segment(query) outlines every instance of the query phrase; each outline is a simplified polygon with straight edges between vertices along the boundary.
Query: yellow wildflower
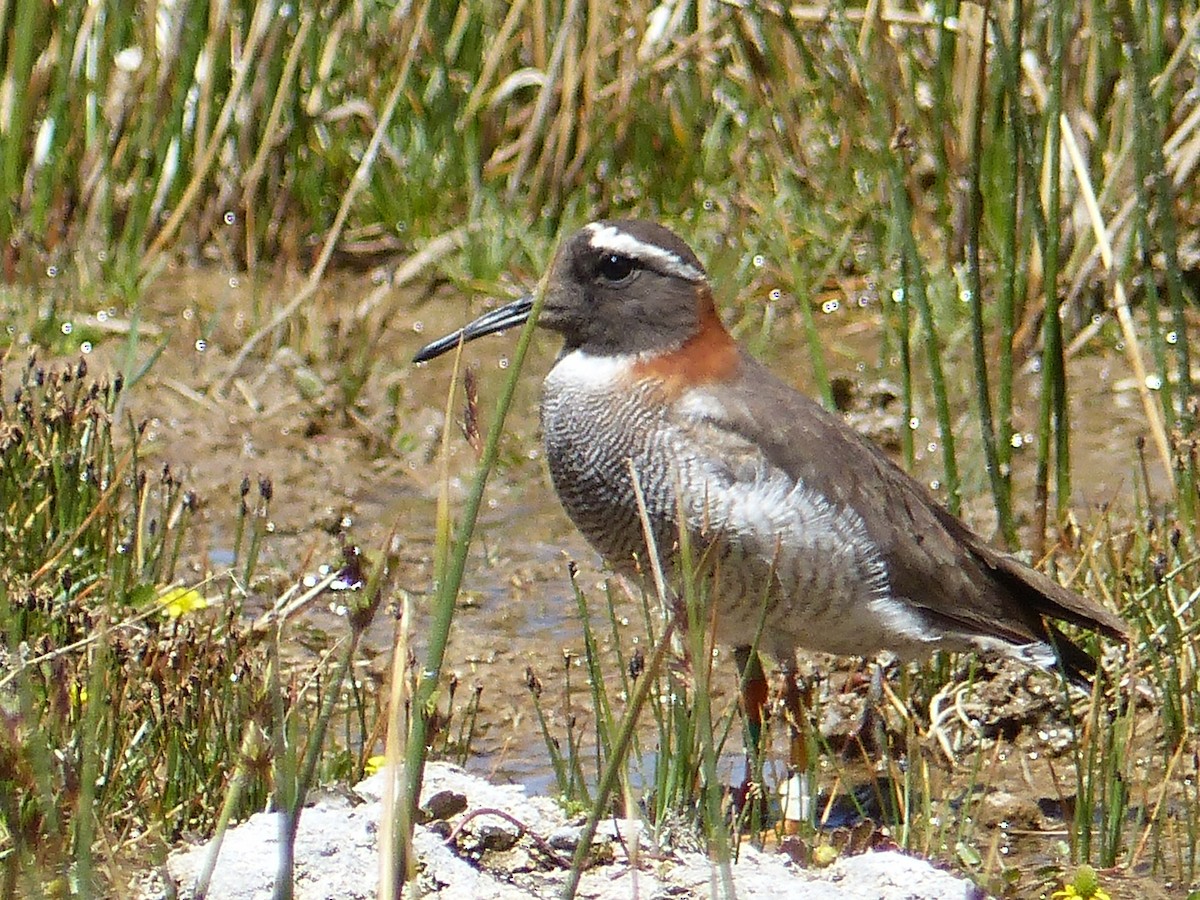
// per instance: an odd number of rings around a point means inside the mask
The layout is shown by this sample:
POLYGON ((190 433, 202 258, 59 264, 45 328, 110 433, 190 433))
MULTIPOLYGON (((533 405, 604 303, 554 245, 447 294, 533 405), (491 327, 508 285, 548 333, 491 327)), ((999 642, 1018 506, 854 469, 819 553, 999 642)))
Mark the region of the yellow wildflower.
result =
POLYGON ((1051 895, 1051 900, 1111 900, 1110 895, 1099 886, 1099 878, 1094 868, 1088 865, 1081 865, 1076 872, 1073 881, 1051 895))
POLYGON ((181 587, 174 587, 161 596, 160 600, 163 605, 162 614, 171 619, 177 619, 193 611, 208 608, 208 603, 206 598, 194 589, 181 587))
POLYGON ((817 869, 826 868, 834 863, 838 858, 839 854, 837 849, 832 846, 822 844, 813 848, 811 856, 812 866, 817 869))

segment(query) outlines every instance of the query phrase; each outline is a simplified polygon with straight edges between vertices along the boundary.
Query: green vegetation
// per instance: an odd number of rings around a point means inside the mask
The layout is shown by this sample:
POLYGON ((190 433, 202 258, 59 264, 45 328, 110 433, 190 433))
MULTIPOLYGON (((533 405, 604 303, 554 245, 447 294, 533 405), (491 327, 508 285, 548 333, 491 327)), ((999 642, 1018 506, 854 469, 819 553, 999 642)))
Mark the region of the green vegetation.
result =
MULTIPOLYGON (((315 775, 356 776, 378 749, 380 706, 391 704, 387 757, 407 760, 408 791, 416 789, 431 732, 446 748, 444 654, 472 537, 529 336, 519 344, 486 439, 467 506, 453 510, 446 459, 437 522, 435 628, 416 670, 401 627, 390 697, 366 697, 347 676, 369 616, 393 595, 390 546, 362 569, 346 642, 312 673, 280 659, 296 589, 262 575, 272 485, 207 502, 232 535, 232 560, 213 565, 193 527, 198 501, 173 468, 146 459, 140 423, 125 421, 125 402, 168 343, 147 296, 172 265, 198 260, 255 278, 242 332, 221 331, 217 314, 195 327, 226 364, 201 399, 220 404, 247 370, 283 350, 337 367, 323 413, 353 424, 385 393, 392 420, 369 441, 394 451, 407 440, 403 388, 377 350, 390 313, 381 293, 348 313, 315 300, 334 267, 402 261, 393 283, 447 279, 467 293, 502 291, 506 277, 532 284, 561 230, 604 215, 660 217, 684 233, 708 263, 735 333, 763 356, 803 339, 807 359, 770 361, 832 403, 835 350, 823 342, 822 311, 860 303, 882 327, 876 368, 900 383, 902 455, 938 459, 938 487, 952 508, 987 493, 999 542, 1030 544, 1036 559, 1127 616, 1137 636, 1128 651, 1107 648, 1104 678, 1087 704, 1061 697, 1071 752, 1052 768, 1070 830, 1059 865, 1119 866, 1182 886, 1199 882, 1200 805, 1192 749, 1200 737, 1196 599, 1200 594, 1200 459, 1194 367, 1198 43, 1197 5, 969 3, 811 7, 773 4, 485 2, 158 4, 65 2, 0 4, 0 347, 4 348, 0 405, 0 859, 0 896, 99 895, 131 848, 164 844, 274 800, 295 811, 315 775), (1088 358, 1111 355, 1140 403, 1145 439, 1113 438, 1134 501, 1102 512, 1071 510, 1072 490, 1091 475, 1072 468, 1072 391, 1088 358), (96 380, 75 357, 120 334, 122 378, 96 380), (262 288, 272 271, 308 275, 289 301, 262 288), (253 594, 282 612, 252 623, 242 609, 253 594), (325 740, 326 725, 346 721, 341 738, 325 740)), ((633 652, 579 590, 589 707, 558 746, 558 716, 538 705, 563 799, 593 806, 610 790, 660 823, 677 814, 721 832, 729 800, 714 791, 716 761, 738 728, 733 709, 709 708, 711 656, 691 633, 686 677, 653 653, 675 653, 651 602, 645 608, 645 673, 629 676, 633 652), (626 727, 643 700, 652 731, 626 727)), ((913 669, 885 702, 893 745, 881 762, 894 840, 959 864, 999 893, 1055 888, 1098 897, 1052 873, 1013 872, 975 826, 977 796, 945 792, 947 758, 975 773, 996 762, 966 715, 941 719, 935 709, 971 709, 981 687, 952 660, 913 669)), ((410 795, 388 840, 404 848, 415 801, 410 795)), ((853 780, 824 754, 817 780, 853 780)), ((733 832, 761 834, 754 803, 733 832)))
MULTIPOLYGON (((248 479, 229 517, 235 533, 230 564, 220 578, 197 581, 180 559, 201 500, 168 467, 150 468, 140 443, 147 424, 118 424, 122 382, 89 378, 86 363, 44 367, 31 355, 0 403, 0 469, 5 566, 0 571, 0 625, 6 638, 0 687, 4 728, 0 738, 5 895, 94 894, 112 877, 113 858, 94 859, 95 850, 115 844, 162 846, 192 829, 212 829, 210 798, 221 795, 236 768, 236 799, 226 812, 240 815, 261 807, 274 782, 277 798, 303 797, 303 786, 286 796, 279 785, 296 781, 297 747, 308 744, 303 783, 311 782, 331 710, 315 716, 301 683, 280 668, 278 648, 289 616, 273 612, 252 623, 242 617, 243 600, 257 582, 258 555, 269 526, 270 481, 261 480, 254 498, 248 479)), ((325 694, 325 705, 336 704, 345 667, 374 607, 349 615, 353 638, 325 694)), ((362 763, 330 760, 328 775, 362 773, 362 763)), ((359 581, 353 559, 348 557, 341 579, 359 581)), ((365 596, 379 596, 378 585, 366 584, 365 596)))
MULTIPOLYGON (((177 575, 180 549, 199 503, 167 466, 149 470, 138 449, 143 427, 133 427, 119 444, 113 422, 122 392, 122 382, 90 379, 84 363, 44 368, 31 356, 16 384, 6 380, 0 415, 5 563, 0 575, 0 620, 6 640, 2 682, 4 807, 2 818, 8 860, 5 891, 37 895, 17 878, 34 878, 31 861, 89 891, 97 823, 104 822, 118 841, 147 830, 161 839, 205 821, 201 798, 223 785, 226 765, 236 760, 244 726, 263 719, 252 634, 239 626, 230 588, 212 584, 184 584, 177 575), (223 593, 226 606, 208 611, 208 597, 223 593)), ((264 785, 261 778, 250 792, 250 803, 261 802, 264 785)))

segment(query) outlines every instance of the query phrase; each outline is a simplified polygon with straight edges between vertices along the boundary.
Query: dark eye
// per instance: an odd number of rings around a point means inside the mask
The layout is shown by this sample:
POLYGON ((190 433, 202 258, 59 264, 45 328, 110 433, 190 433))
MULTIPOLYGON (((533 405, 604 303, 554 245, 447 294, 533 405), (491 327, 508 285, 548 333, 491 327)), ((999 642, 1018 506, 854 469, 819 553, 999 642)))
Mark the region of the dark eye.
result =
POLYGON ((635 268, 635 261, 630 257, 613 253, 603 255, 600 259, 597 271, 600 278, 609 282, 619 282, 628 278, 633 272, 635 268))

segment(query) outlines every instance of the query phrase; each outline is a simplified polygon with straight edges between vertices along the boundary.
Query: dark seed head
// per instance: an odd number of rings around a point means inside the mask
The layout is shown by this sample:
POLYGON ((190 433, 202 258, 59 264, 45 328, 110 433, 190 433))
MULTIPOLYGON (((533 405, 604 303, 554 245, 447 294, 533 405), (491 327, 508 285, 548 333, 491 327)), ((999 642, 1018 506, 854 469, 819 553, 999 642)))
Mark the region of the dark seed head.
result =
POLYGON ((525 683, 527 688, 531 693, 535 699, 541 696, 543 688, 542 684, 532 668, 527 666, 525 670, 525 683))
POLYGON ((639 648, 635 648, 629 660, 628 669, 631 679, 636 680, 644 672, 645 666, 645 660, 644 656, 639 648))

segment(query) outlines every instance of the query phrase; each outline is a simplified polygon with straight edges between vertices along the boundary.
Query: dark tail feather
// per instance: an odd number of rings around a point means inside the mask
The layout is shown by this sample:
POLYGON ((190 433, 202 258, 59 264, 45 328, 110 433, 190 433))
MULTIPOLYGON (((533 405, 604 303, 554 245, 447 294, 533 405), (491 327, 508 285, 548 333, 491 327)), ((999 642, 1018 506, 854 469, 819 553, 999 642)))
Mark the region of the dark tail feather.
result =
POLYGON ((1097 660, 1072 641, 1054 624, 1046 622, 1047 640, 1053 648, 1061 669, 1072 684, 1090 693, 1092 689, 1092 682, 1098 671, 1097 660))

